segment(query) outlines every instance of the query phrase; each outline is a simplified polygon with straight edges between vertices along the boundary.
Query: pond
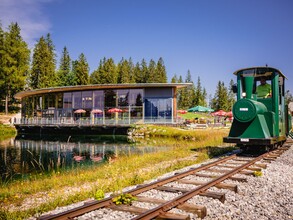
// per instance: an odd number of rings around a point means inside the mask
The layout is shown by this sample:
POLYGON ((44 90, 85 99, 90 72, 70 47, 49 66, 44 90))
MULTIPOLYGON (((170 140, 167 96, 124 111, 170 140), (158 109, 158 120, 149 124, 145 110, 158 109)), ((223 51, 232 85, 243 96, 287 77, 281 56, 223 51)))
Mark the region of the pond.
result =
POLYGON ((121 157, 133 154, 143 154, 160 151, 168 150, 168 147, 136 146, 136 144, 129 142, 125 136, 77 136, 73 137, 69 136, 47 136, 40 138, 36 136, 19 136, 14 138, 0 142, 0 170, 2 183, 17 179, 24 179, 29 178, 30 175, 38 173, 48 173, 61 171, 72 169, 93 166, 98 166, 104 163, 114 161, 117 157, 121 157))

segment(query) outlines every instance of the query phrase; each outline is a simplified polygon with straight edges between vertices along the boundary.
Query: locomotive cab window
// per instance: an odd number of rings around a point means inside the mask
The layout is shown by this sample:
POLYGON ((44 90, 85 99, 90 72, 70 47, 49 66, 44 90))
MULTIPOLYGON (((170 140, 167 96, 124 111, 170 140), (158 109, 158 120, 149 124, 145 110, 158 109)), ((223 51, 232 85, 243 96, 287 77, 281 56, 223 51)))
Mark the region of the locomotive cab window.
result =
POLYGON ((271 81, 268 77, 264 76, 261 76, 257 78, 256 83, 256 92, 257 98, 270 98, 272 95, 271 81))

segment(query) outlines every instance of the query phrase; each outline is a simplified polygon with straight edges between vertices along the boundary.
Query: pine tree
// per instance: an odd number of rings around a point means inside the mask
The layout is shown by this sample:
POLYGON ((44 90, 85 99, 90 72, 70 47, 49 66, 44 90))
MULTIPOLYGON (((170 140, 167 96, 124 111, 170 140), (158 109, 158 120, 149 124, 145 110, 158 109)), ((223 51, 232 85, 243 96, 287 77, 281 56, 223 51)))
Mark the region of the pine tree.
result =
POLYGON ((62 55, 60 59, 60 64, 58 72, 58 86, 70 86, 70 79, 71 63, 71 59, 69 55, 69 53, 66 47, 64 47, 62 53, 62 55))
POLYGON ((89 82, 89 66, 86 59, 85 55, 82 53, 81 53, 78 60, 76 61, 74 66, 76 79, 77 79, 77 85, 87 85, 89 82))
POLYGON ((195 93, 194 106, 196 106, 201 105, 202 101, 202 89, 200 80, 200 76, 199 78, 198 76, 197 85, 195 89, 195 93))
POLYGON ((147 80, 148 74, 148 67, 146 62, 144 58, 141 63, 141 83, 146 83, 148 79, 147 80))
POLYGON ((189 69, 187 72, 187 73, 185 81, 186 83, 190 83, 193 82, 192 79, 191 74, 189 69))
POLYGON ((133 72, 134 78, 134 82, 137 83, 142 83, 144 82, 144 78, 142 74, 139 62, 137 62, 134 68, 133 72))
POLYGON ((191 75, 190 70, 188 70, 185 82, 188 83, 192 83, 192 85, 191 85, 187 87, 186 86, 187 91, 186 104, 186 108, 190 108, 195 106, 195 98, 196 96, 195 91, 195 87, 193 82, 192 79, 191 75))
POLYGON ((149 83, 153 83, 157 82, 156 66, 156 65, 155 61, 151 59, 149 64, 147 73, 146 78, 146 82, 149 83))
POLYGON ((100 77, 103 67, 103 60, 100 60, 98 68, 95 70, 94 71, 91 75, 90 78, 90 83, 93 84, 101 84, 101 80, 100 77))
MULTIPOLYGON (((193 84, 189 86, 184 88, 180 89, 178 103, 178 107, 182 109, 187 109, 193 107, 194 107, 195 95, 195 87, 191 77, 190 71, 188 70, 185 81, 185 83, 191 83, 193 84)), ((179 82, 180 83, 182 82, 182 78, 180 75, 178 83, 179 82)))
POLYGON ((16 93, 24 89, 29 68, 30 52, 27 45, 23 40, 20 34, 20 28, 17 23, 13 23, 8 27, 9 32, 4 33, 1 27, 0 32, 0 65, 1 63, 0 72, 0 86, 1 90, 4 94, 5 98, 5 111, 8 115, 8 102, 11 97, 16 93))
POLYGON ((200 77, 198 77, 197 84, 195 90, 195 97, 194 106, 205 106, 207 105, 206 100, 207 93, 206 92, 205 88, 202 88, 201 81, 200 82, 200 77))
POLYGON ((135 83, 134 69, 134 65, 131 56, 128 61, 129 71, 129 83, 135 83))
POLYGON ((236 100, 235 99, 235 95, 232 90, 232 85, 233 87, 234 83, 233 79, 231 79, 229 85, 228 94, 227 107, 229 111, 231 111, 234 104, 236 100))
POLYGON ((0 24, 0 100, 5 99, 5 93, 4 78, 5 76, 3 68, 4 68, 4 59, 3 59, 5 54, 4 41, 4 32, 2 28, 1 21, 0 24))
POLYGON ((79 85, 78 82, 77 73, 76 68, 78 64, 78 62, 79 61, 75 60, 71 62, 71 66, 72 66, 71 70, 68 76, 68 83, 70 86, 74 86, 79 85))
POLYGON ((111 58, 108 59, 104 58, 103 63, 103 64, 100 75, 100 83, 103 84, 116 84, 117 82, 117 73, 116 66, 113 59, 111 58))
POLYGON ((41 37, 35 46, 33 56, 32 66, 30 78, 30 86, 34 89, 50 87, 56 86, 58 82, 57 81, 57 77, 55 72, 56 66, 54 47, 50 38, 50 35, 48 34, 46 39, 43 37, 41 37))
POLYGON ((177 83, 178 81, 177 75, 176 74, 172 77, 171 82, 172 83, 177 83))
POLYGON ((155 82, 162 83, 167 83, 167 75, 166 70, 163 59, 160 57, 157 63, 156 68, 156 73, 157 77, 155 78, 155 82))
POLYGON ((203 88, 202 97, 202 103, 201 101, 200 105, 205 106, 207 106, 207 100, 206 102, 207 94, 206 90, 207 89, 203 88))
POLYGON ((229 111, 228 97, 228 93, 227 89, 224 84, 224 82, 219 81, 218 83, 214 97, 212 100, 212 108, 216 110, 220 110, 229 111))
MULTIPOLYGON (((184 91, 184 88, 180 88, 182 89, 178 89, 177 94, 177 104, 178 108, 183 109, 183 99, 184 93, 183 95, 184 91)), ((183 80, 181 75, 180 74, 178 81, 178 83, 183 83, 183 80)))
POLYGON ((117 82, 120 83, 124 84, 126 83, 130 83, 131 79, 129 78, 131 77, 130 72, 130 67, 128 61, 123 58, 122 59, 118 65, 117 68, 117 73, 118 77, 117 82))

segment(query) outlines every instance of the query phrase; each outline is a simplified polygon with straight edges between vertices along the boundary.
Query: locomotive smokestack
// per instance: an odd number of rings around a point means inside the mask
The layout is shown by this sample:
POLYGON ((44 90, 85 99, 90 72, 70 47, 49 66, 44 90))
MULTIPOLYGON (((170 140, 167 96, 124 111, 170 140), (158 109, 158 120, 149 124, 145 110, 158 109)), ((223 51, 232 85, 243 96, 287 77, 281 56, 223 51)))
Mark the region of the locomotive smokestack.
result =
POLYGON ((247 76, 244 78, 245 82, 245 86, 246 98, 248 99, 252 99, 253 87, 254 77, 250 76, 247 76))

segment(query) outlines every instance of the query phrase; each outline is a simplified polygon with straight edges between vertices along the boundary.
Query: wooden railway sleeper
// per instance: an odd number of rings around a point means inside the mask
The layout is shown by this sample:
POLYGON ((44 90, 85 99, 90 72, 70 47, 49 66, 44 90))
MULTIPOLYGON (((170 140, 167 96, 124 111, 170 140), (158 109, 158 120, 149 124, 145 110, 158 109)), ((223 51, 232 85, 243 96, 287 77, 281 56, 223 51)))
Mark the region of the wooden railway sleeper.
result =
MULTIPOLYGON (((236 184, 219 183, 214 186, 220 189, 227 189, 235 192, 236 193, 238 192, 238 188, 236 184)), ((176 182, 186 184, 200 185, 204 185, 206 182, 199 181, 189 180, 179 180, 176 182)))
POLYGON ((262 169, 261 168, 251 167, 247 167, 246 170, 257 171, 261 171, 262 169))
MULTIPOLYGON (((207 212, 207 210, 205 206, 189 204, 190 203, 185 202, 185 203, 179 205, 178 204, 177 209, 185 210, 184 211, 192 213, 197 215, 198 217, 203 218, 206 216, 207 212)), ((150 198, 142 196, 137 196, 137 201, 142 202, 152 203, 157 204, 162 204, 168 201, 165 200, 152 198, 150 198)))
POLYGON ((217 164, 217 167, 230 168, 232 169, 236 167, 234 166, 232 166, 219 164, 218 166, 217 164))
POLYGON ((204 171, 210 172, 223 173, 227 173, 228 171, 227 170, 213 169, 212 170, 211 168, 204 171))
POLYGON ((254 171, 251 171, 243 170, 239 172, 240 174, 249 175, 254 175, 254 171))
POLYGON ((256 162, 253 166, 259 167, 265 169, 267 168, 267 164, 257 163, 256 162))
MULTIPOLYGON (((209 197, 220 200, 222 202, 226 201, 225 200, 225 194, 223 193, 214 192, 206 190, 198 194, 201 196, 209 197)), ((181 192, 182 194, 187 193, 192 190, 188 190, 183 188, 174 187, 162 186, 161 187, 157 187, 156 190, 159 190, 169 192, 176 193, 181 192)))
MULTIPOLYGON (((109 207, 107 207, 113 210, 120 211, 128 212, 136 214, 140 214, 145 212, 149 210, 147 209, 146 209, 138 207, 126 205, 114 205, 109 207)), ((160 212, 163 214, 157 215, 159 216, 155 219, 170 219, 187 220, 191 218, 187 215, 178 214, 172 213, 160 212)))
POLYGON ((251 159, 245 158, 234 158, 233 161, 244 162, 245 163, 251 161, 251 159))

